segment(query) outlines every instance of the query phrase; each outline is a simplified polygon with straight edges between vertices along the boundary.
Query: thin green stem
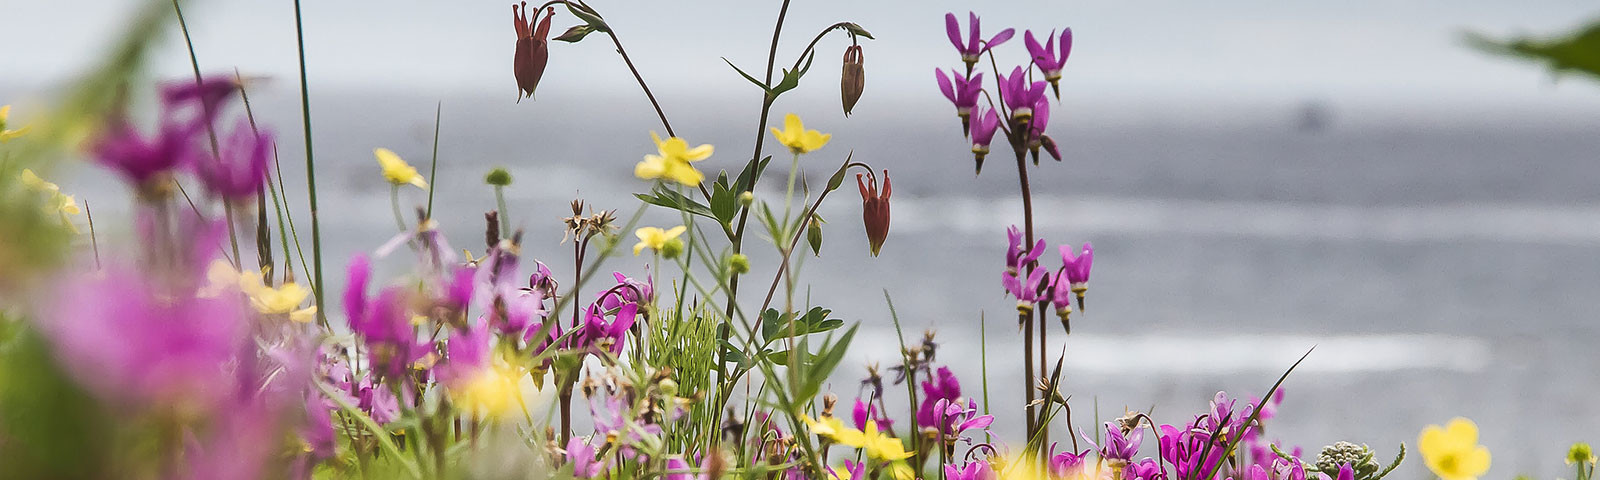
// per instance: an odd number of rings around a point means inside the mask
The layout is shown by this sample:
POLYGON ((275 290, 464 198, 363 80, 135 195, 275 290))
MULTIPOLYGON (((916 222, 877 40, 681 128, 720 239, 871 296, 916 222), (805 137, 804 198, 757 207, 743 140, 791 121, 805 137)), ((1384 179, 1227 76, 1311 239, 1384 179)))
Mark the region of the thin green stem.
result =
MULTIPOLYGON (((783 221, 785 230, 788 230, 788 226, 790 222, 791 209, 793 202, 793 196, 795 183, 798 172, 798 164, 800 157, 800 153, 793 151, 793 157, 787 181, 787 185, 785 199, 785 205, 783 221)), ((775 239, 781 244, 784 239, 775 239)))
POLYGON ((398 193, 400 186, 391 184, 391 204, 393 214, 399 233, 404 234, 409 230, 405 222, 399 203, 398 193))
POLYGON ((501 233, 502 238, 509 238, 511 234, 509 227, 509 213, 503 192, 503 187, 495 184, 494 189, 498 210, 499 229, 501 233))
POLYGON ((306 154, 306 165, 308 198, 312 227, 313 261, 313 275, 315 286, 314 293, 319 322, 327 324, 323 282, 321 241, 316 182, 312 128, 305 54, 305 43, 303 31, 303 18, 300 0, 294 0, 295 22, 299 68, 303 129, 306 154))
MULTIPOLYGON (((442 117, 442 101, 436 107, 436 117, 433 141, 432 156, 430 172, 428 179, 428 201, 425 215, 428 219, 432 219, 432 214, 434 202, 434 195, 435 189, 438 183, 437 178, 438 151, 440 132, 440 128, 442 117)), ((504 212, 500 213, 503 217, 504 212)))

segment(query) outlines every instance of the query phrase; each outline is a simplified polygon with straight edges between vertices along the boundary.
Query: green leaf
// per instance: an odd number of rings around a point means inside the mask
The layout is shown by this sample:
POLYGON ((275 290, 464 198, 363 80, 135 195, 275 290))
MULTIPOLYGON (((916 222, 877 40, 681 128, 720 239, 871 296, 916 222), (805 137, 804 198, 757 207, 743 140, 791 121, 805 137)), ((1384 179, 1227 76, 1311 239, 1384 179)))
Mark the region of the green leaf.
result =
POLYGON ((746 79, 760 88, 769 95, 774 95, 771 88, 770 88, 763 82, 748 74, 738 67, 725 57, 722 57, 724 61, 738 72, 742 76, 746 79))
POLYGON ((822 384, 826 382, 830 374, 843 358, 859 325, 852 325, 837 341, 825 342, 821 352, 817 354, 812 367, 806 371, 807 378, 795 397, 798 403, 807 402, 819 392, 822 384))
POLYGON ((717 218, 708 207, 675 191, 671 190, 658 183, 649 194, 635 194, 635 197, 649 204, 685 211, 692 214, 714 219, 717 218))
POLYGON ((1491 39, 1483 35, 1470 32, 1466 34, 1466 41, 1474 47, 1488 52, 1521 57, 1543 62, 1555 73, 1574 72, 1582 72, 1600 81, 1600 19, 1563 36, 1542 38, 1522 37, 1504 41, 1491 39))
POLYGON ((742 192, 751 190, 751 186, 757 181, 767 167, 773 157, 769 156, 763 157, 760 161, 747 164, 746 169, 741 172, 734 185, 733 192, 742 192))
POLYGON ((725 177, 713 185, 713 191, 710 201, 710 210, 716 220, 723 224, 729 224, 737 213, 739 205, 737 200, 738 194, 730 190, 725 181, 725 177))
POLYGON ((811 66, 815 57, 814 50, 808 57, 803 67, 798 70, 783 69, 783 78, 779 84, 769 89, 769 96, 776 97, 781 94, 797 87, 800 80, 806 73, 811 66))
POLYGON ((847 156, 846 160, 830 178, 827 184, 826 192, 830 192, 839 188, 846 177, 847 171, 853 157, 853 149, 847 156))
POLYGON ((566 2, 568 10, 574 15, 586 22, 586 25, 594 31, 605 32, 611 31, 608 24, 600 17, 596 11, 585 3, 581 2, 566 2))

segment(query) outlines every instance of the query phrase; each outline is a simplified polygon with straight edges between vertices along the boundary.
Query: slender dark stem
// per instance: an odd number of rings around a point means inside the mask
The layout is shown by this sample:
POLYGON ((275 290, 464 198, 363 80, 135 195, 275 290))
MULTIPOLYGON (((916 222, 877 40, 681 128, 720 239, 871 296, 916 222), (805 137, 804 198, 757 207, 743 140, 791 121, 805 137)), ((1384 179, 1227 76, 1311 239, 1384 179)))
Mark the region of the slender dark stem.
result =
POLYGON ((675 132, 658 101, 631 60, 614 31, 608 30, 606 33, 616 47, 617 51, 636 80, 654 108, 658 116, 669 136, 676 136, 675 132))
POLYGON ((89 201, 85 198, 84 205, 84 209, 88 222, 91 235, 91 242, 94 254, 97 270, 102 269, 102 268, 97 238, 90 208, 89 201))
POLYGON ((436 116, 435 129, 433 141, 432 158, 430 172, 428 180, 428 202, 425 217, 432 220, 432 215, 434 195, 437 184, 438 147, 439 143, 440 127, 442 116, 442 102, 439 102, 436 107, 436 116))
POLYGON ((316 287, 314 291, 319 323, 327 324, 324 300, 321 242, 313 147, 312 127, 306 66, 301 1, 295 0, 294 2, 302 105, 302 116, 305 140, 308 196, 312 228, 313 260, 313 276, 316 287))
MULTIPOLYGON (((1035 429, 1042 427, 1033 423, 1034 409, 1033 402, 1035 398, 1033 384, 1035 372, 1033 364, 1034 353, 1033 348, 1033 313, 1031 309, 1027 314, 1022 314, 1020 320, 1024 330, 1025 377, 1024 381, 1025 397, 1028 404, 1027 415, 1029 419, 1027 427, 1027 438, 1032 438, 1035 429)), ((1012 141, 1018 167, 1020 188, 1023 202, 1025 227, 1025 246, 1031 249, 1034 244, 1034 235, 1030 186, 1026 169, 1026 148, 1012 141)), ((1029 278, 1036 267, 1036 263, 1029 263, 1021 278, 1029 278)), ((1026 132, 1027 128, 1019 127, 1015 131, 1026 132)))
MULTIPOLYGON (((196 85, 198 86, 203 82, 193 42, 178 0, 173 0, 172 4, 185 41, 196 85)), ((242 259, 238 245, 236 229, 232 211, 233 203, 231 199, 225 197, 223 200, 232 254, 232 261, 235 269, 241 268, 242 259)), ((206 128, 213 157, 213 161, 221 162, 217 137, 212 122, 206 121, 206 128)), ((202 102, 201 109, 208 120, 212 114, 212 105, 202 102)), ((188 198, 186 191, 183 195, 188 198)))

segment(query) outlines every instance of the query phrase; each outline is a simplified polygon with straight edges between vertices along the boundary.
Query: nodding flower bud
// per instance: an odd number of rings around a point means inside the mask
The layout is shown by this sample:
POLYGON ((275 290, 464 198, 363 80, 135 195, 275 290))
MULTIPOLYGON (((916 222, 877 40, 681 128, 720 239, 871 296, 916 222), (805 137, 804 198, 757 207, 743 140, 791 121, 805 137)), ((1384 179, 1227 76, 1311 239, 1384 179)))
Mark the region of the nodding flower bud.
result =
POLYGON ((508 186, 512 184, 512 176, 504 167, 497 167, 490 170, 485 177, 485 182, 490 185, 500 187, 508 186))
POLYGON ((677 258, 682 252, 685 245, 681 238, 672 238, 664 243, 660 251, 662 257, 669 260, 677 258))
POLYGON ((857 174, 858 186, 864 203, 863 216, 870 252, 874 256, 878 255, 887 236, 890 224, 890 205, 889 201, 892 190, 887 170, 883 170, 883 188, 880 195, 877 185, 877 178, 869 171, 866 175, 868 179, 867 183, 862 182, 862 174, 857 174))
POLYGON ((852 45, 846 49, 843 59, 843 64, 841 76, 841 97, 844 113, 848 117, 861 96, 864 89, 864 76, 862 47, 858 45, 852 45))
POLYGON ((541 22, 538 10, 528 11, 524 1, 513 5, 515 31, 517 36, 514 54, 514 75, 519 88, 518 101, 525 96, 531 99, 547 65, 548 57, 548 36, 554 13, 554 7, 549 8, 541 22))
POLYGON ((815 256, 820 256, 820 250, 823 241, 822 230, 822 219, 818 216, 813 214, 808 223, 807 230, 807 238, 808 244, 812 249, 815 256))

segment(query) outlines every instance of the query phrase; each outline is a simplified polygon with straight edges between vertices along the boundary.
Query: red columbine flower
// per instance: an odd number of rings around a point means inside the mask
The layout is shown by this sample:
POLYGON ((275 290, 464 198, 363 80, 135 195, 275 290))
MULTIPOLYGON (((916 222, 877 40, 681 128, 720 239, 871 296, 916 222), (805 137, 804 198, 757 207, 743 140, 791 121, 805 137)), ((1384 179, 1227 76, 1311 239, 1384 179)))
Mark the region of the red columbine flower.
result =
POLYGON ((519 102, 523 95, 531 99, 546 67, 548 56, 548 34, 554 13, 553 7, 548 9, 546 15, 535 29, 534 22, 538 20, 538 11, 526 12, 526 2, 520 2, 520 9, 518 4, 513 4, 514 22, 517 39, 514 55, 514 73, 519 89, 519 102), (532 19, 525 17, 526 13, 532 13, 532 19))
POLYGON ((892 190, 887 170, 883 170, 883 189, 880 196, 875 176, 870 172, 866 174, 868 179, 867 183, 862 182, 862 174, 857 174, 858 186, 864 202, 863 217, 871 254, 876 257, 887 237, 890 223, 890 205, 889 200, 892 190))

